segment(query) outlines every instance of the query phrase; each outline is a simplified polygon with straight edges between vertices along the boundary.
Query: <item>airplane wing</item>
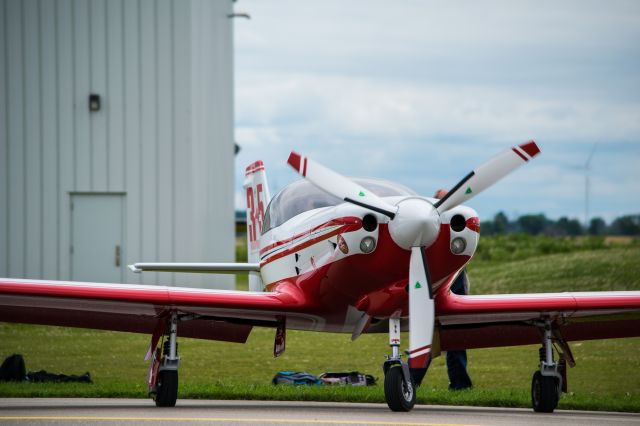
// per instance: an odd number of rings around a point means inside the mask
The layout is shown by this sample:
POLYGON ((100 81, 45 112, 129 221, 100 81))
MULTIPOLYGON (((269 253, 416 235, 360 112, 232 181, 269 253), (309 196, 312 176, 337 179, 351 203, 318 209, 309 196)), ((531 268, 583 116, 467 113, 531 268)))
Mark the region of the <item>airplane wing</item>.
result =
POLYGON ((301 324, 312 329, 321 320, 305 313, 304 302, 294 286, 280 287, 278 292, 258 292, 218 290, 141 285, 68 282, 0 278, 0 321, 77 327, 145 333, 153 333, 159 327, 159 323, 164 324, 170 311, 177 311, 182 319, 178 334, 182 336, 234 342, 245 342, 253 325, 276 326, 281 315, 287 315, 287 324, 301 324))
POLYGON ((436 311, 440 327, 440 342, 442 350, 450 350, 533 344, 540 344, 541 337, 538 325, 545 319, 553 321, 554 328, 565 341, 598 339, 640 336, 640 291, 598 292, 585 292, 460 296, 445 290, 436 300, 436 311))

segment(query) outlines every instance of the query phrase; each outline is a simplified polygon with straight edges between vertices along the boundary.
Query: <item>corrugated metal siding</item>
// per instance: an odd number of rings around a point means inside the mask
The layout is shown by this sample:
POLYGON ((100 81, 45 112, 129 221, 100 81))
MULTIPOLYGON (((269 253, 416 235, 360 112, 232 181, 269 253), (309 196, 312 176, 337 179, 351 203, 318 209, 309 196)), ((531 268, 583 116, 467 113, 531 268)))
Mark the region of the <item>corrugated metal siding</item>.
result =
MULTIPOLYGON (((232 10, 232 1, 126 0, 0 0, 0 57, 3 73, 0 83, 0 199, 4 205, 0 210, 0 276, 60 279, 70 278, 70 192, 121 192, 126 194, 126 244, 124 256, 127 263, 138 261, 233 261, 234 252, 233 225, 233 106, 232 21, 226 17, 232 10), (88 111, 89 93, 100 94, 103 108, 97 112, 88 111)), ((127 273, 125 282, 170 283, 173 275, 137 275, 127 273)), ((233 282, 229 278, 181 276, 179 282, 191 285, 233 282)))

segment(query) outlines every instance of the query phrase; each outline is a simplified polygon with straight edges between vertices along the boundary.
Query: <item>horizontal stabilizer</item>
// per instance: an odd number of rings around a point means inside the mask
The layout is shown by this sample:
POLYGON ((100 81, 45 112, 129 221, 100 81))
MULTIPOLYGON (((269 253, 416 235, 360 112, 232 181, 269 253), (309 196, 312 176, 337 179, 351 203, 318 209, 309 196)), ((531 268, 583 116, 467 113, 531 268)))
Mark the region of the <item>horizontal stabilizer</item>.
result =
POLYGON ((165 272, 207 273, 217 273, 232 274, 252 272, 260 272, 260 263, 136 263, 128 266, 132 272, 139 273, 146 271, 165 272))

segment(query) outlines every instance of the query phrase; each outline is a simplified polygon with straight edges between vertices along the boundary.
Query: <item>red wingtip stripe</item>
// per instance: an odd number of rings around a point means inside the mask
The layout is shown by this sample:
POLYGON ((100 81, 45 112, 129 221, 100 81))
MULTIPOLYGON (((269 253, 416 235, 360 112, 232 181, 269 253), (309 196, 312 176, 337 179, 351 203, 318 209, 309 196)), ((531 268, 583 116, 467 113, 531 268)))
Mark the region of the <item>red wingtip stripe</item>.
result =
POLYGON ((512 150, 515 153, 524 161, 527 162, 528 160, 528 158, 527 158, 519 151, 517 147, 513 147, 512 150))
POLYGON ((287 163, 299 173, 300 171, 300 166, 301 158, 300 154, 299 154, 294 151, 292 151, 289 157, 287 163))
POLYGON ((519 147, 525 152, 532 158, 536 156, 536 155, 540 153, 540 150, 536 143, 532 140, 528 142, 520 145, 519 147))

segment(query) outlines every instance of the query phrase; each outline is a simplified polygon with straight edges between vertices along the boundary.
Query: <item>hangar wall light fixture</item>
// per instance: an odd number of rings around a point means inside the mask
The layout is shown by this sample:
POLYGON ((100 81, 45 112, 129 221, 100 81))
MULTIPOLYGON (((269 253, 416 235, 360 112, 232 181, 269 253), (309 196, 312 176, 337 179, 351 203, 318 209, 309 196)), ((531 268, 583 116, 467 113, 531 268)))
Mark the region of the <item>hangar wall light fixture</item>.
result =
POLYGON ((101 100, 100 95, 96 94, 90 94, 89 97, 89 110, 92 112, 96 112, 100 110, 101 108, 101 100))

